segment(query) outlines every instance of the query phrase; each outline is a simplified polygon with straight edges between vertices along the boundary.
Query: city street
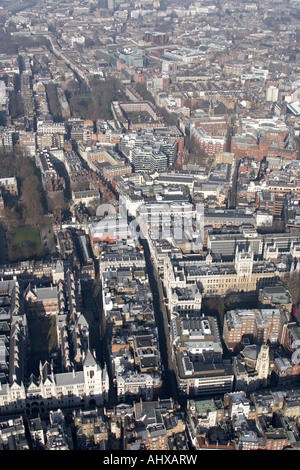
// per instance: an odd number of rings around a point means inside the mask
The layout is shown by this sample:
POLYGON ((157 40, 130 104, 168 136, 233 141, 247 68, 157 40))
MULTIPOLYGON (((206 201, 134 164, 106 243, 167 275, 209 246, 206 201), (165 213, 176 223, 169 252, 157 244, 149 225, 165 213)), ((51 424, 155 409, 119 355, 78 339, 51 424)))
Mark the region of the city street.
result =
POLYGON ((178 401, 178 391, 176 378, 170 345, 170 339, 168 318, 167 311, 164 301, 162 283, 154 267, 152 262, 148 245, 145 240, 141 240, 143 247, 150 287, 153 295, 153 303, 157 328, 158 328, 160 350, 162 363, 164 370, 161 398, 168 398, 172 397, 174 401, 178 401))

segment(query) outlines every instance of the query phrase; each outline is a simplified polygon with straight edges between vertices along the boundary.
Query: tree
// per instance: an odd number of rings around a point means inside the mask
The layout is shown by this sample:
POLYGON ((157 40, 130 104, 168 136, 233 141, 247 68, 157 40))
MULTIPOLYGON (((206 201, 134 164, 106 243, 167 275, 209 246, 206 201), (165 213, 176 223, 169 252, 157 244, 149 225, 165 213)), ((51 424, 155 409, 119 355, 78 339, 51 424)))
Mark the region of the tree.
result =
POLYGON ((41 182, 37 170, 33 161, 28 157, 23 156, 20 148, 16 146, 13 153, 2 151, 0 154, 1 161, 0 172, 0 177, 9 177, 14 176, 17 178, 20 194, 20 201, 16 202, 11 209, 6 212, 6 223, 10 226, 12 220, 19 225, 22 223, 29 223, 32 221, 37 227, 40 222, 44 212, 42 201, 43 199, 43 192, 41 182))
POLYGON ((31 224, 38 227, 42 220, 44 212, 43 207, 41 201, 41 197, 40 184, 38 179, 36 175, 32 175, 30 179, 29 178, 23 179, 21 188, 22 200, 24 204, 24 218, 26 223, 31 224))
POLYGON ((22 207, 21 210, 18 210, 17 206, 12 206, 14 207, 5 207, 5 214, 3 222, 4 225, 6 230, 8 231, 19 228, 21 224, 22 220, 22 207))
POLYGON ((50 196, 47 197, 47 203, 49 212, 57 213, 62 212, 64 212, 68 210, 69 206, 67 199, 64 197, 63 193, 60 192, 56 194, 55 193, 50 196))
POLYGON ((300 301, 300 274, 299 272, 296 272, 292 273, 287 273, 283 280, 283 283, 286 289, 290 292, 292 299, 293 302, 296 306, 300 301))
POLYGON ((185 147, 187 148, 188 152, 188 158, 187 156, 188 163, 197 164, 200 166, 207 167, 205 168, 210 168, 212 163, 212 160, 206 152, 197 146, 195 142, 191 137, 187 136, 185 138, 185 147))
POLYGON ((90 90, 84 82, 81 83, 79 89, 76 89, 74 82, 69 82, 66 94, 70 107, 72 115, 80 117, 84 119, 90 119, 94 116, 95 119, 112 119, 112 113, 110 108, 112 101, 124 100, 125 96, 122 90, 122 85, 120 81, 114 77, 109 77, 105 80, 100 80, 95 77, 90 81, 90 90))
POLYGON ((10 96, 10 115, 12 119, 16 119, 23 116, 24 114, 24 106, 22 96, 20 93, 16 92, 13 91, 10 96))
POLYGON ((225 324, 224 323, 225 307, 225 302, 223 298, 221 297, 216 296, 212 297, 208 297, 204 299, 204 308, 206 309, 213 315, 217 314, 219 318, 220 324, 221 325, 225 324))
POLYGON ((155 104, 155 100, 151 93, 151 92, 148 91, 146 87, 143 83, 136 83, 135 86, 135 88, 137 92, 144 100, 152 102, 154 104, 155 104))
POLYGON ((168 112, 165 108, 159 108, 160 113, 163 118, 163 119, 167 125, 172 126, 177 126, 178 122, 178 117, 176 113, 172 113, 168 112))

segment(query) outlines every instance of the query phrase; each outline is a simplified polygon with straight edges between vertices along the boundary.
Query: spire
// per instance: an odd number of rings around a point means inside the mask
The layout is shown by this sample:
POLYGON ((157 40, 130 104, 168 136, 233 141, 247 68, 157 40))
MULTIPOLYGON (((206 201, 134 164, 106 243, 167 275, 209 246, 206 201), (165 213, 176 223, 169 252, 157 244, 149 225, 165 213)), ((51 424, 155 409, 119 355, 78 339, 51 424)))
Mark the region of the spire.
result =
POLYGON ((91 352, 90 349, 87 349, 85 357, 83 364, 84 368, 85 367, 97 366, 97 363, 95 358, 91 352))

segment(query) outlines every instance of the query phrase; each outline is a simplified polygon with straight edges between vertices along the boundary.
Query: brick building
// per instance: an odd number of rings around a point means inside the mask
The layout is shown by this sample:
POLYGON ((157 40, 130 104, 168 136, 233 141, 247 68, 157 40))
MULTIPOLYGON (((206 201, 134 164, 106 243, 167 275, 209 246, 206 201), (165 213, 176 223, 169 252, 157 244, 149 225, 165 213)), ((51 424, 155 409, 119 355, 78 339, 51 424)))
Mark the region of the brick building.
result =
POLYGON ((32 314, 37 315, 44 315, 57 314, 59 307, 59 287, 57 286, 33 288, 29 285, 25 292, 24 296, 25 304, 25 311, 32 314))
POLYGON ((237 128, 236 133, 231 139, 231 147, 230 151, 235 154, 238 159, 242 159, 250 157, 260 161, 267 156, 281 156, 293 160, 297 159, 297 152, 291 135, 288 128, 282 120, 274 118, 275 119, 254 119, 246 118, 241 120, 237 128))
POLYGON ((251 310, 233 310, 226 312, 223 333, 223 337, 228 349, 233 350, 241 345, 244 338, 251 338, 255 343, 260 344, 267 343, 268 339, 271 342, 276 342, 280 337, 282 328, 280 311, 277 309, 255 309, 251 310))

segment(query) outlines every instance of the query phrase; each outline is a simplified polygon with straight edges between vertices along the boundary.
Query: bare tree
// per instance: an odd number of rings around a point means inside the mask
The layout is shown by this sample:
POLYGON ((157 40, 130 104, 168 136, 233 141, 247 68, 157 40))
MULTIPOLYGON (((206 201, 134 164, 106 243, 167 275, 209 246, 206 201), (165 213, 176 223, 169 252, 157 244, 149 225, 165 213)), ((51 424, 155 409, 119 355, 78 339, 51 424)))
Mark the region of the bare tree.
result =
POLYGON ((292 300, 295 305, 299 303, 300 301, 300 273, 298 272, 293 272, 295 273, 290 273, 285 276, 283 280, 283 283, 286 289, 290 292, 292 299, 292 300))

